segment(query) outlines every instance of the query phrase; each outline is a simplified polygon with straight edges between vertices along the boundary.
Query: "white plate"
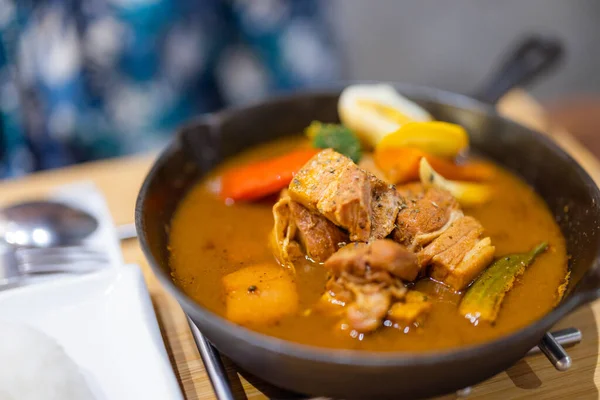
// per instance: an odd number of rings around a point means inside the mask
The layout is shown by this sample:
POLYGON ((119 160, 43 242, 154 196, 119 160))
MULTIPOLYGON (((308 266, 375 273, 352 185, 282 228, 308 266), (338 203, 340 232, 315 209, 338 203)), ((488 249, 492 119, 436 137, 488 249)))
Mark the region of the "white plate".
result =
POLYGON ((76 276, 0 292, 0 327, 2 320, 22 322, 40 330, 54 338, 81 369, 97 400, 168 399, 183 399, 166 352, 147 288, 139 267, 130 265, 82 276, 76 276))

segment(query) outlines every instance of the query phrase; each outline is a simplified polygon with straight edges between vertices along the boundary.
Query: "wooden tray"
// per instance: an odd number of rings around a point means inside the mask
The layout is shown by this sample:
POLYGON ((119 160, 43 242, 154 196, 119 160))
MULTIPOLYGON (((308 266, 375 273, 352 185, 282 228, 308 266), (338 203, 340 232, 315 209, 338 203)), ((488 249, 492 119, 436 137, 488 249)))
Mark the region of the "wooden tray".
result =
MULTIPOLYGON (((530 356, 505 371, 473 388, 468 399, 505 399, 528 398, 542 399, 561 398, 598 398, 598 385, 600 381, 598 374, 598 330, 596 321, 600 313, 600 301, 577 311, 561 322, 558 327, 577 327, 583 332, 583 343, 567 349, 573 359, 573 367, 567 372, 557 372, 542 355, 530 356)), ((92 163, 56 171, 36 174, 24 179, 0 183, 0 205, 42 195, 55 186, 78 180, 92 179, 105 194, 110 210, 117 224, 132 222, 135 201, 139 187, 154 158, 153 156, 142 156, 92 163)), ((214 399, 214 394, 191 335, 186 318, 175 300, 162 289, 152 274, 136 241, 131 241, 122 245, 126 262, 137 263, 143 267, 144 272, 171 361, 187 400, 214 399)), ((523 124, 547 133, 552 137, 586 168, 596 182, 600 183, 600 164, 586 149, 565 131, 549 125, 540 106, 522 91, 515 91, 506 96, 499 106, 500 111, 523 124)), ((240 399, 265 399, 266 395, 237 373, 234 366, 226 362, 235 391, 240 399)), ((449 399, 457 397, 453 394, 442 398, 449 399)), ((273 398, 278 395, 269 393, 273 398)), ((266 393, 267 389, 260 387, 266 393)))

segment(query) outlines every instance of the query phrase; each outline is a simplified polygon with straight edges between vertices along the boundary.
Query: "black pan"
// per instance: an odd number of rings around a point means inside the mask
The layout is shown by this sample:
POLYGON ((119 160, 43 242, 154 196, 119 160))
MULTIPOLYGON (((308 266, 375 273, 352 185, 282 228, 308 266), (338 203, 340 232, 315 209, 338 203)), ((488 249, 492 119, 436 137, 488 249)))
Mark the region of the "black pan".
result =
MULTIPOLYGON (((540 320, 514 333, 491 342, 444 351, 421 353, 391 352, 386 353, 325 349, 296 344, 260 334, 236 325, 209 311, 186 296, 171 280, 169 269, 169 226, 175 209, 190 187, 222 160, 256 144, 300 131, 313 120, 338 122, 336 107, 339 90, 297 94, 207 116, 182 128, 174 140, 158 159, 145 180, 136 204, 136 224, 142 247, 157 277, 176 299, 202 332, 217 348, 245 370, 277 386, 301 393, 348 399, 359 398, 377 399, 426 397, 454 391, 484 380, 504 370, 523 357, 557 321, 579 306, 600 296, 598 258, 600 247, 599 207, 600 194, 594 182, 574 160, 545 136, 499 116, 489 102, 494 102, 509 88, 528 81, 555 61, 561 50, 554 42, 532 39, 519 48, 480 95, 479 100, 430 88, 398 84, 398 91, 423 106, 438 119, 463 125, 470 133, 472 145, 476 151, 503 165, 521 176, 545 199, 567 240, 572 276, 566 297, 558 307, 540 320)), ((201 220, 197 229, 203 229, 201 220)))

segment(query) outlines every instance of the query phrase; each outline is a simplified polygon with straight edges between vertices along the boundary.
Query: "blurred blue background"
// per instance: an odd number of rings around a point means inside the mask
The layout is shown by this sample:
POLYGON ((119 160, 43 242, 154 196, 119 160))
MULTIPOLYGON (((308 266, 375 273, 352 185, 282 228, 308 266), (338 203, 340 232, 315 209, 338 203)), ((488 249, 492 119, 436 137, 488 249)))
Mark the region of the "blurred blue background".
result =
POLYGON ((20 176, 35 171, 87 161, 158 149, 167 142, 177 126, 194 115, 262 98, 278 91, 320 86, 347 79, 391 80, 421 84, 471 94, 502 59, 504 51, 523 35, 533 32, 557 36, 564 41, 568 56, 558 72, 542 80, 531 92, 548 103, 583 95, 594 96, 600 93, 600 53, 595 51, 600 33, 600 2, 593 0, 468 1, 350 0, 85 0, 0 0, 0 178, 20 176))

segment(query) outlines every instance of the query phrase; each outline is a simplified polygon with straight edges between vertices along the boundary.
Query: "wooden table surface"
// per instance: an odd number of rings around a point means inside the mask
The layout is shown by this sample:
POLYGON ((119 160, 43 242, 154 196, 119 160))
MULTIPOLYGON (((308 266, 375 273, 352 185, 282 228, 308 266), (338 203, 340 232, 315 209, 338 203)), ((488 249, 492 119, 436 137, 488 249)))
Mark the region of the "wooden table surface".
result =
MULTIPOLYGON (((596 320, 600 313, 600 301, 577 311, 561 322, 560 327, 574 326, 583 331, 583 342, 569 349, 574 365, 568 372, 557 372, 542 355, 530 356, 489 380, 474 387, 468 399, 560 398, 598 398, 600 379, 598 359, 598 330, 596 320)), ((151 164, 154 156, 141 156, 91 163, 60 170, 35 174, 24 179, 0 182, 0 205, 40 196, 58 185, 81 180, 93 180, 104 194, 116 224, 132 223, 136 196, 143 179, 151 164)), ((213 391, 196 348, 184 315, 176 301, 161 288, 151 272, 137 242, 133 240, 122 245, 126 262, 138 264, 142 267, 152 298, 168 352, 186 400, 215 399, 213 391)), ((505 97, 498 108, 502 113, 524 124, 548 133, 580 162, 598 183, 600 183, 600 164, 587 150, 563 130, 550 126, 540 106, 522 91, 514 91, 505 97)), ((239 398, 258 399, 267 397, 241 377, 234 386, 239 398)), ((239 376, 229 362, 227 366, 232 377, 239 376)), ((455 398, 454 394, 443 399, 455 398)))

